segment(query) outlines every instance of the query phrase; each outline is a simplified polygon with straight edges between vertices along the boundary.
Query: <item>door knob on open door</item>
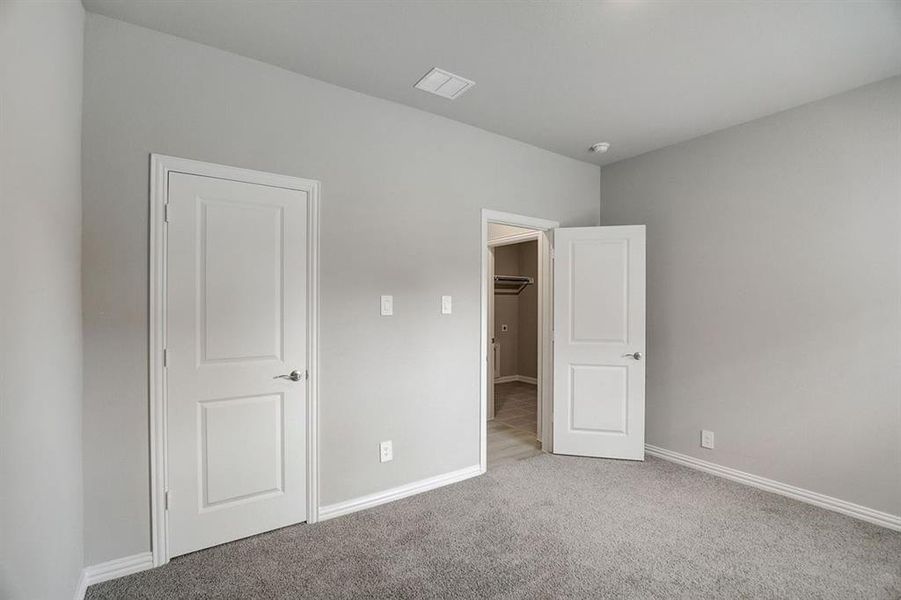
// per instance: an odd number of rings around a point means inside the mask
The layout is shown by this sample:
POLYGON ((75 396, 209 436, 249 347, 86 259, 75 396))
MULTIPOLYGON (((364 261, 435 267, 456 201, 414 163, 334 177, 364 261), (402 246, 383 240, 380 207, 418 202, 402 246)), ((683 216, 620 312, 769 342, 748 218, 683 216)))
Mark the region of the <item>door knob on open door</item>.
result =
POLYGON ((625 354, 624 353, 623 357, 632 358, 636 360, 641 360, 642 356, 642 352, 633 352, 635 353, 625 354))
POLYGON ((302 373, 297 370, 293 370, 290 374, 286 374, 280 375, 273 377, 273 379, 287 379, 296 382, 302 380, 307 372, 302 373))

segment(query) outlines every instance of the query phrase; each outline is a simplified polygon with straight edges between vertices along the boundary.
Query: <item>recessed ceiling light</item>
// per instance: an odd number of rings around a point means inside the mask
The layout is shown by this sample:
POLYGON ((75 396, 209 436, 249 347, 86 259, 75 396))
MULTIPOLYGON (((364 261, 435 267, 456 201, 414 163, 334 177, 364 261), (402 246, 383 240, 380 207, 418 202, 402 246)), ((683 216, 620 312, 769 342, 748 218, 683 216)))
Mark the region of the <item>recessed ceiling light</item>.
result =
POLYGON ((610 143, 604 142, 600 142, 593 145, 589 148, 589 151, 595 153, 606 153, 610 147, 610 143))
POLYGON ((455 99, 461 95, 470 88, 474 86, 475 82, 443 70, 438 68, 433 68, 416 83, 414 87, 421 90, 449 99, 455 99))

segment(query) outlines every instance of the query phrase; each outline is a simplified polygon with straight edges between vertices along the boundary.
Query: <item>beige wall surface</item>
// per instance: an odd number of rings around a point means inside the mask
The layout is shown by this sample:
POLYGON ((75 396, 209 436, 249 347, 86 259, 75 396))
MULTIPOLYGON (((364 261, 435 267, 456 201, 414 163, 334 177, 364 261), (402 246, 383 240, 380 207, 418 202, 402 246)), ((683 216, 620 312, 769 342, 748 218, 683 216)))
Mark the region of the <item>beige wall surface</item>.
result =
MULTIPOLYGON (((495 294, 495 339, 500 345, 500 377, 518 375, 537 378, 537 285, 529 285, 518 295, 506 294, 495 294), (504 323, 509 328, 506 332, 501 330, 504 323)), ((519 243, 495 247, 495 272, 499 275, 518 275, 532 277, 537 282, 537 241, 519 243)))
MULTIPOLYGON (((518 375, 519 329, 519 296, 506 293, 496 293, 494 298, 495 330, 495 339, 499 347, 499 373, 501 377, 518 375), (503 331, 503 325, 507 325, 507 331, 503 331)), ((520 275, 518 245, 507 245, 495 247, 495 275, 520 275)))
POLYGON ((647 441, 655 445, 901 516, 901 184, 901 78, 895 78, 602 168, 602 225, 646 224, 648 255, 647 441), (715 450, 698 447, 701 428, 715 431, 715 450))
POLYGON ((598 223, 599 168, 440 117, 343 89, 229 53, 91 14, 86 27, 84 138, 85 509, 86 557, 90 564, 149 550, 149 514, 147 344, 149 154, 153 152, 321 180, 321 491, 323 504, 331 504, 479 464, 480 219, 483 208, 558 220, 565 225, 593 225, 598 223), (395 316, 379 317, 380 294, 395 295, 395 316), (378 442, 393 440, 394 461, 378 462, 378 442), (440 295, 453 295, 453 315, 440 315, 440 295))
POLYGON ((535 284, 526 287, 519 296, 518 327, 517 374, 533 378, 537 377, 537 373, 538 295, 538 246, 537 241, 532 241, 513 246, 518 249, 519 259, 520 275, 534 278, 535 284))
POLYGON ((0 245, 0 597, 5 600, 72 599, 83 563, 81 234, 81 159, 83 10, 80 2, 34 2, 4 0, 0 5, 0 245))

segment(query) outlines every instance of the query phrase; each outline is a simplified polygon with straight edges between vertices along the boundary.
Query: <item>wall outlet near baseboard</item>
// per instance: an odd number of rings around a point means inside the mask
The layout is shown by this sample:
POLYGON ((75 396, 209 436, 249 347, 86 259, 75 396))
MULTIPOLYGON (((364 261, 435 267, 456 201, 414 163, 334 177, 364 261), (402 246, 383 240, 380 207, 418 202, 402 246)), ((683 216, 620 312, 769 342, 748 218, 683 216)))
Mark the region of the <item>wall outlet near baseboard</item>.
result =
POLYGON ((701 430, 701 447, 709 449, 714 449, 714 432, 707 430, 701 430))
POLYGON ((392 441, 388 440, 380 443, 380 462, 384 463, 393 460, 393 450, 392 441))

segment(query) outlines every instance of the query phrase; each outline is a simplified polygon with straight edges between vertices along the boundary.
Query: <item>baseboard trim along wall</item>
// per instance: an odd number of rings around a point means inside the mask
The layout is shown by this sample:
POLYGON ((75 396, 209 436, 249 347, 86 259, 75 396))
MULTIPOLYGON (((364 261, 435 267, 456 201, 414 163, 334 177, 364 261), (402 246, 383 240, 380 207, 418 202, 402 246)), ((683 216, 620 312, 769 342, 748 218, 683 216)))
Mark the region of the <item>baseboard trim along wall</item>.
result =
MULTIPOLYGON (((480 475, 482 472, 479 464, 469 467, 347 501, 320 507, 319 520, 322 521, 366 509, 428 491, 480 475)), ((153 560, 151 551, 83 568, 74 597, 75 600, 84 600, 88 586, 153 568, 153 560)))
POLYGON ((74 596, 75 600, 84 600, 88 586, 153 568, 152 552, 145 552, 131 556, 113 560, 87 567, 82 570, 81 576, 74 596))
POLYGON ((497 377, 493 380, 495 384, 505 383, 512 382, 519 382, 537 385, 537 378, 519 375, 509 375, 505 376, 497 377))
MULTIPOLYGON (((645 449, 647 454, 691 468, 833 511, 894 530, 901 531, 901 517, 762 477, 652 445, 646 444, 645 449)), ((478 476, 482 472, 479 464, 346 501, 320 507, 319 514, 320 522, 384 504, 478 476)), ((147 552, 83 568, 74 599, 83 600, 87 589, 91 585, 139 572, 153 567, 152 553, 147 552)))
POLYGON ((472 466, 383 491, 342 502, 320 507, 318 520, 322 521, 370 508, 441 487, 480 475, 482 472, 479 464, 472 466))
POLYGON ((894 530, 901 531, 901 516, 894 515, 804 489, 699 459, 652 445, 646 444, 645 451, 650 455, 753 487, 791 498, 894 530))

